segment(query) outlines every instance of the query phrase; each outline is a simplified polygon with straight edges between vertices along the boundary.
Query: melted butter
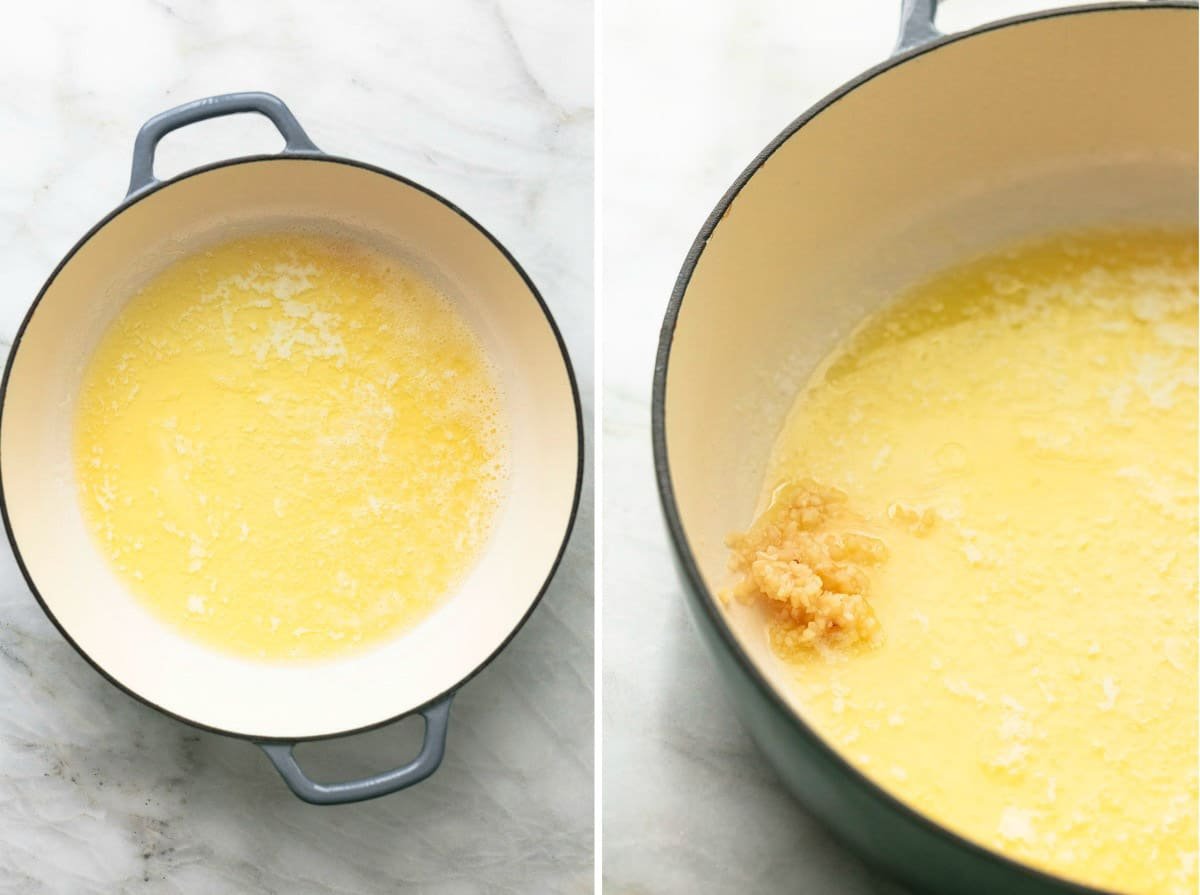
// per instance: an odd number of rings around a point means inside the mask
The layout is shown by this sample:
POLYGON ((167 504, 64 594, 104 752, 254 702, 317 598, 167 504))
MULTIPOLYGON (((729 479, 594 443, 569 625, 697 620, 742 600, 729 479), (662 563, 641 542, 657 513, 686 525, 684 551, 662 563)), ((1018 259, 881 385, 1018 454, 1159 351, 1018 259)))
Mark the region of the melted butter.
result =
POLYGON ((76 464, 84 517, 119 576, 155 615, 200 641, 240 655, 271 659, 325 657, 393 637, 426 616, 472 565, 488 535, 506 473, 499 387, 478 339, 432 284, 393 260, 351 242, 324 237, 263 235, 236 240, 175 262, 134 296, 105 333, 85 372, 76 414, 76 464))
POLYGON ((881 644, 859 651, 813 649, 797 657, 795 684, 806 715, 851 761, 906 802, 978 842, 1070 878, 1121 892, 1172 895, 1197 891, 1197 263, 1194 231, 1072 234, 980 260, 923 283, 866 323, 815 376, 791 412, 769 468, 763 506, 781 483, 812 479, 843 491, 864 533, 885 542, 889 558, 867 569, 871 605, 884 633, 881 644))

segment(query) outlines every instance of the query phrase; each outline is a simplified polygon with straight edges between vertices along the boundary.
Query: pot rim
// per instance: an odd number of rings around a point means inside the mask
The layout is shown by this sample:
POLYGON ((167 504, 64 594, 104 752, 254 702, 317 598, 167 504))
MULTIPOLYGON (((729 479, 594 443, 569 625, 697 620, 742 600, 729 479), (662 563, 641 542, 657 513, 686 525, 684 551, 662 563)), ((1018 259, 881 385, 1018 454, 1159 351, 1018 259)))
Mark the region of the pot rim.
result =
POLYGON ((0 462, 0 516, 17 565, 29 589, 47 617, 70 646, 108 682, 142 704, 188 726, 208 732, 253 742, 292 744, 345 737, 378 729, 419 713, 450 697, 487 667, 509 645, 543 599, 562 560, 577 519, 581 501, 584 468, 585 448, 581 400, 574 369, 559 327, 535 284, 508 249, 486 228, 456 204, 434 191, 404 176, 372 164, 323 152, 313 153, 256 154, 221 160, 188 170, 129 195, 87 231, 54 268, 27 311, 10 346, 0 385, 0 423, 4 414, 12 367, 26 330, 47 291, 78 251, 109 223, 146 198, 187 179, 227 167, 266 161, 326 163, 350 166, 395 180, 432 198, 467 222, 492 244, 519 275, 539 307, 556 342, 568 380, 574 410, 577 452, 573 501, 560 544, 546 576, 533 600, 507 635, 485 659, 455 683, 419 705, 379 721, 346 730, 309 736, 283 737, 236 732, 203 723, 177 713, 145 697, 113 676, 80 646, 52 612, 25 565, 11 523, 3 483, 3 466, 0 462))
POLYGON ((971 840, 910 806, 860 771, 808 724, 780 695, 742 647, 706 585, 683 528, 670 472, 665 423, 666 381, 674 335, 684 297, 696 267, 712 235, 744 187, 777 150, 819 114, 865 84, 914 59, 952 44, 989 32, 1051 18, 1118 11, 1175 9, 1196 12, 1196 0, 1120 0, 1046 10, 1008 17, 935 38, 887 58, 831 91, 786 126, 741 172, 713 209, 690 247, 671 294, 664 317, 654 367, 651 405, 651 435, 657 488, 669 535, 696 602, 727 650, 750 679, 805 741, 841 770, 843 778, 892 813, 972 855, 1010 873, 1060 887, 1065 895, 1122 895, 1116 891, 1090 886, 1033 866, 971 840))

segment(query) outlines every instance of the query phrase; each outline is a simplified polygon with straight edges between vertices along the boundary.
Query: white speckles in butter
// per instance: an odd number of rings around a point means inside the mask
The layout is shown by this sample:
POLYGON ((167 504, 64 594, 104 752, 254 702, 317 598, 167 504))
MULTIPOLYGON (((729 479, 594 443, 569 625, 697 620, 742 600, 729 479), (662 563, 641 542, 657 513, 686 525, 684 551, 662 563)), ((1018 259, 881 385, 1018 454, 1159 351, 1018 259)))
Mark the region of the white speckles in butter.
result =
POLYGON ((1113 709, 1120 693, 1120 689, 1118 685, 1111 676, 1105 676, 1101 682, 1101 687, 1103 694, 1103 699, 1099 702, 1099 706, 1102 711, 1109 711, 1113 709))
POLYGON ((1004 839, 1025 841, 1031 843, 1036 840, 1037 834, 1035 827, 1036 813, 1028 809, 1012 806, 1008 806, 1002 811, 997 828, 998 835, 1004 839))

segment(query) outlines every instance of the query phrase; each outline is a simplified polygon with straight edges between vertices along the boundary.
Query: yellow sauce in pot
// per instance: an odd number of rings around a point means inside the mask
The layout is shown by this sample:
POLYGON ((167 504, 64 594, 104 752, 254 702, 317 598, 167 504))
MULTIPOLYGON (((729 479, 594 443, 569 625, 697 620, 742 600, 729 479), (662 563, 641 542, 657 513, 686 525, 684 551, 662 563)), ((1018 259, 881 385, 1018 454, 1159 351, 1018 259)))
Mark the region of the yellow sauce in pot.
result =
POLYGON ((86 368, 77 409, 75 452, 80 496, 86 521, 117 574, 156 616, 206 644, 250 658, 287 659, 331 656, 394 636, 426 616, 475 563, 489 532, 506 476, 500 388, 479 340, 449 302, 431 283, 395 260, 351 241, 313 235, 261 235, 232 241, 175 262, 134 296, 107 331, 86 368))
POLYGON ((805 716, 850 760, 905 802, 973 840, 1054 873, 1125 894, 1178 895, 1197 892, 1197 260, 1194 231, 1072 234, 982 259, 921 284, 867 322, 814 376, 794 407, 775 448, 756 528, 730 540, 741 575, 735 596, 764 608, 771 645, 791 665, 805 716))

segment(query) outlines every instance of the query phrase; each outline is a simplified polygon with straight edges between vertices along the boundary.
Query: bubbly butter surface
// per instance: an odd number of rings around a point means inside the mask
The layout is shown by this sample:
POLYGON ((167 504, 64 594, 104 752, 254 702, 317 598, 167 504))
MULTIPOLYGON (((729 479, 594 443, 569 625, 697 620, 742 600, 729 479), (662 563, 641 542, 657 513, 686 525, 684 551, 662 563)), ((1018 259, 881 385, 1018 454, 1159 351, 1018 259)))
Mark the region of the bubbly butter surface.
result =
POLYGON ((85 370, 74 429, 76 466, 84 518, 119 576, 155 615, 205 643, 243 656, 276 660, 331 656, 394 636, 422 619, 471 567, 486 540, 506 478, 501 396, 480 340, 433 284, 394 259, 352 241, 327 236, 267 234, 240 238, 176 261, 135 294, 109 327, 85 370))
POLYGON ((765 485, 763 509, 782 485, 810 480, 837 489, 839 511, 813 517, 817 529, 851 517, 844 533, 880 541, 887 559, 855 566, 880 629, 878 643, 850 649, 816 645, 787 652, 803 712, 840 751, 899 798, 972 839, 1044 869, 1107 889, 1142 895, 1192 895, 1197 887, 1197 299, 1195 232, 1076 233, 981 259, 918 286, 864 324, 819 371, 796 402, 775 448, 765 485))

